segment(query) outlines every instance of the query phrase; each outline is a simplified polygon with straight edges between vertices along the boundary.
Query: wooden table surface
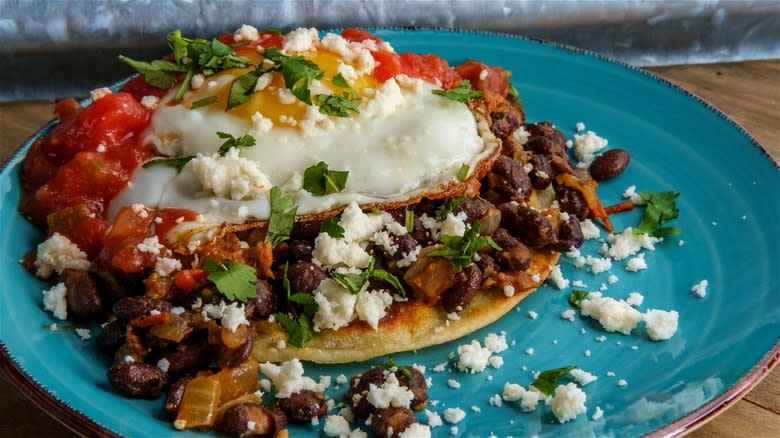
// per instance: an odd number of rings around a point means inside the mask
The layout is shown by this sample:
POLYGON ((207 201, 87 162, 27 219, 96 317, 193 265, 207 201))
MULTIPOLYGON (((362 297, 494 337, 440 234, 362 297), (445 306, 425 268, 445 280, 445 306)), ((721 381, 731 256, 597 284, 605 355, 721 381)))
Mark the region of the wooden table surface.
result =
MULTIPOLYGON (((720 64, 658 67, 650 70, 702 97, 730 116, 750 132, 776 159, 780 161, 780 60, 720 64)), ((689 438, 701 438, 718 436, 763 437, 780 437, 780 366, 776 368, 741 400, 709 422, 688 434, 689 438)), ((0 437, 72 437, 77 436, 28 401, 0 372, 0 437)), ((0 104, 0 162, 5 161, 20 143, 51 118, 53 104, 44 102, 23 102, 0 104)))

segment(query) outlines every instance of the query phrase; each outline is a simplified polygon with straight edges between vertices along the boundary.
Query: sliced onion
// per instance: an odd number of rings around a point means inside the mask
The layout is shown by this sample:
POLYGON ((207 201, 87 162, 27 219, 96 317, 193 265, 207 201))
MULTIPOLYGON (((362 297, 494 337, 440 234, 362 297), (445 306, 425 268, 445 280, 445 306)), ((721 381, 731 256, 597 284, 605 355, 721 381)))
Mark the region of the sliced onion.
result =
POLYGON ((212 428, 216 419, 216 414, 222 392, 220 381, 211 377, 197 377, 191 380, 187 385, 173 426, 180 430, 198 427, 201 428, 212 428))

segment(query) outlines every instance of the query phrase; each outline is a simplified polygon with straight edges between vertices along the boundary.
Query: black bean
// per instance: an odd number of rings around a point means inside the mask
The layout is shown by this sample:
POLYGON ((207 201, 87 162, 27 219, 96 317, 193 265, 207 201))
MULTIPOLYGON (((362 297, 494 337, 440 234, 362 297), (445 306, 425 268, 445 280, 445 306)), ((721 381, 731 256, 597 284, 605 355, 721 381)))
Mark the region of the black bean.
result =
POLYGON ((491 236, 494 242, 503 249, 510 247, 522 245, 520 241, 509 233, 505 228, 498 228, 491 236))
POLYGON ((121 345, 125 343, 126 328, 127 324, 126 321, 116 320, 103 326, 100 332, 96 337, 96 342, 100 349, 107 353, 114 353, 121 345))
POLYGON ((177 377, 192 373, 196 371, 205 369, 210 365, 213 356, 213 352, 212 348, 205 339, 200 341, 186 344, 177 345, 176 349, 164 355, 169 364, 168 369, 168 374, 173 377, 177 377))
POLYGON ((295 223, 295 224, 291 233, 291 238, 295 240, 313 240, 319 234, 320 230, 321 221, 303 221, 295 223))
POLYGON ((409 233, 395 237, 395 243, 399 246, 394 256, 397 258, 401 258, 405 254, 409 254, 417 247, 418 243, 412 235, 413 234, 409 233))
POLYGON ((528 199, 531 193, 531 183, 528 176, 518 162, 510 157, 500 156, 496 160, 490 172, 487 177, 487 187, 507 199, 519 199, 523 200, 528 199))
POLYGON ((355 375, 351 378, 347 398, 352 404, 354 413, 359 416, 365 418, 373 412, 374 408, 365 397, 372 383, 379 388, 384 382, 384 375, 385 369, 381 366, 375 366, 363 373, 355 375))
POLYGON ((495 259, 489 254, 480 254, 479 258, 476 262, 482 272, 483 278, 489 278, 493 276, 498 272, 498 268, 495 259))
POLYGON ((553 250, 563 252, 568 251, 573 247, 578 248, 583 244, 584 238, 579 221, 575 216, 570 216, 567 220, 562 222, 558 227, 557 240, 552 244, 548 245, 548 248, 553 250))
POLYGON ((299 261, 289 267, 288 276, 293 292, 300 292, 309 293, 313 292, 326 277, 322 269, 310 262, 299 261))
POLYGON ((285 413, 289 421, 294 423, 305 424, 310 423, 312 419, 321 417, 327 412, 327 406, 325 403, 325 398, 323 393, 305 389, 291 394, 289 397, 276 399, 275 405, 285 413))
POLYGON ((302 240, 293 240, 288 243, 288 258, 291 262, 300 261, 311 261, 313 246, 310 241, 302 240))
POLYGON ((277 310, 278 302, 277 296, 272 287, 266 280, 261 279, 256 281, 255 288, 257 294, 255 298, 250 301, 254 307, 253 314, 261 318, 266 318, 277 310))
POLYGON ((502 213, 502 218, 501 225, 507 229, 511 234, 515 236, 523 243, 532 247, 542 247, 555 241, 556 235, 555 230, 551 222, 543 215, 540 212, 528 207, 521 206, 511 203, 506 203, 498 206, 502 213))
POLYGON ((423 222, 421 218, 421 214, 415 214, 413 224, 413 231, 410 233, 415 240, 419 242, 423 242, 431 239, 429 230, 424 227, 423 222))
POLYGON ((169 302, 155 298, 140 296, 129 296, 121 299, 114 305, 113 312, 116 317, 123 320, 130 320, 140 316, 148 315, 153 309, 161 312, 166 312, 170 310, 171 306, 169 302))
POLYGON ((241 328, 237 329, 246 332, 246 338, 244 342, 237 347, 232 349, 227 347, 222 341, 218 342, 216 346, 216 359, 218 366, 222 369, 229 368, 233 368, 244 362, 248 358, 251 353, 254 334, 254 330, 251 328, 245 328, 241 328))
POLYGON ((218 426, 226 435, 243 437, 250 436, 267 435, 271 436, 285 427, 287 423, 287 419, 284 413, 280 409, 273 407, 267 407, 254 403, 240 403, 232 406, 225 410, 218 426))
POLYGON ((531 182, 532 187, 538 190, 544 190, 551 184, 554 174, 549 162, 544 155, 534 154, 528 162, 534 167, 528 175, 531 182))
POLYGON ((371 426, 378 438, 395 438, 412 424, 416 422, 414 414, 410 409, 401 407, 388 407, 390 408, 378 409, 372 418, 371 426))
POLYGON ((606 180, 616 177, 622 173, 628 165, 630 160, 630 155, 627 150, 619 149, 612 149, 599 156, 594 159, 589 168, 591 176, 596 180, 606 180))
POLYGON ((164 405, 164 410, 170 419, 175 419, 179 410, 186 386, 193 378, 192 376, 187 376, 180 379, 175 383, 170 386, 166 398, 164 405))
POLYGON ((67 290, 66 298, 69 315, 71 315, 78 320, 84 320, 92 318, 101 311, 103 302, 96 283, 89 272, 76 270, 66 270, 62 272, 60 279, 64 283, 67 290))
POLYGON ((503 113, 499 113, 494 112, 490 114, 491 118, 491 131, 497 138, 503 139, 509 136, 520 126, 520 122, 515 114, 502 112, 503 113))
POLYGON ((505 267, 511 271, 525 271, 530 267, 531 261, 531 257, 530 252, 526 246, 521 243, 520 245, 516 246, 507 247, 503 249, 496 254, 496 258, 499 264, 500 265, 505 267))
POLYGON ((134 397, 145 398, 155 398, 159 396, 168 382, 168 375, 155 366, 140 362, 128 362, 121 361, 116 363, 108 370, 107 375, 110 384, 124 393, 134 397))
POLYGON ((586 219, 591 213, 584 195, 579 190, 566 186, 560 186, 556 194, 557 199, 561 210, 573 215, 582 220, 586 219))
POLYGON ((450 313, 455 312, 459 312, 464 309, 469 302, 473 299, 482 283, 482 274, 480 269, 476 264, 472 263, 466 267, 458 274, 456 283, 443 293, 441 302, 446 312, 450 313))
POLYGON ((457 214, 461 212, 465 213, 467 218, 467 223, 470 223, 483 217, 493 205, 488 201, 479 197, 468 197, 453 210, 453 214, 457 214))
POLYGON ((424 408, 428 398, 427 391, 427 384, 425 379, 420 371, 413 367, 404 365, 399 367, 394 373, 400 385, 409 389, 414 395, 414 396, 410 403, 410 408, 417 410, 421 410, 424 408))
POLYGON ((530 134, 524 149, 532 151, 534 154, 566 156, 566 140, 563 134, 552 126, 550 123, 545 121, 545 122, 526 124, 525 128, 530 134))

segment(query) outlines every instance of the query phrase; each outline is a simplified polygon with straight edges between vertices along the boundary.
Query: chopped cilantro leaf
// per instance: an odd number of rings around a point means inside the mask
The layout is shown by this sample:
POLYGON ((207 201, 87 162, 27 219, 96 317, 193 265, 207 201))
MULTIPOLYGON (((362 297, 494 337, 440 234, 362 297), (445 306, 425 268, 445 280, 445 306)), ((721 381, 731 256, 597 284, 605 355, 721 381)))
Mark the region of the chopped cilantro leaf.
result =
POLYGON ((338 117, 350 117, 350 112, 357 114, 360 112, 358 106, 361 100, 359 97, 352 97, 346 92, 340 96, 334 95, 318 94, 314 96, 314 101, 319 107, 320 113, 338 117))
POLYGON ((463 80, 455 87, 448 90, 432 90, 433 94, 439 95, 451 100, 462 103, 466 103, 472 99, 480 97, 484 94, 480 91, 476 91, 471 88, 471 83, 467 80, 463 80))
POLYGON ((190 110, 191 109, 192 110, 210 105, 217 102, 219 97, 215 96, 210 96, 193 102, 192 102, 190 110))
POLYGON ((522 106, 522 101, 520 97, 519 93, 515 86, 510 82, 509 85, 508 95, 519 105, 522 106))
POLYGON ((269 47, 264 52, 264 56, 278 65, 284 79, 286 88, 301 101, 309 105, 312 105, 309 88, 311 81, 316 79, 320 79, 324 76, 324 72, 320 69, 318 65, 300 55, 295 55, 289 56, 282 54, 278 48, 274 47, 269 47))
POLYGON ((661 227, 667 222, 679 216, 679 211, 676 205, 676 200, 679 196, 679 193, 671 191, 663 192, 656 192, 644 191, 639 194, 644 202, 645 208, 640 224, 634 229, 634 233, 639 234, 647 233, 655 237, 659 237, 669 234, 679 234, 682 230, 677 227, 661 227))
POLYGON ((437 221, 442 221, 457 207, 465 201, 467 195, 462 195, 446 199, 435 211, 435 216, 437 221))
POLYGON ((388 371, 398 370, 400 372, 409 379, 411 383, 413 380, 413 376, 411 372, 408 368, 408 366, 402 366, 395 363, 392 357, 389 357, 387 361, 382 366, 388 371))
POLYGON ((271 212, 268 223, 268 230, 265 240, 270 242, 274 248, 280 243, 289 239, 295 220, 297 209, 297 205, 295 205, 291 196, 283 196, 279 187, 273 186, 270 191, 270 202, 271 212))
POLYGON ((303 176, 303 188, 315 196, 322 196, 328 194, 341 192, 345 188, 349 173, 348 171, 332 171, 328 169, 328 165, 323 162, 319 163, 306 169, 303 176))
POLYGON ((246 134, 244 136, 237 138, 232 135, 228 133, 222 132, 217 132, 217 136, 222 139, 226 139, 226 141, 219 147, 218 152, 221 156, 225 156, 230 149, 234 148, 238 149, 242 147, 251 147, 256 145, 256 142, 253 136, 246 134))
POLYGON ((410 233, 414 231, 414 217, 415 215, 413 210, 405 210, 405 227, 407 230, 407 232, 411 232, 410 233))
POLYGON ((469 164, 463 163, 461 166, 457 175, 457 179, 460 181, 464 181, 467 178, 470 168, 469 164))
POLYGON ((184 96, 189 88, 191 80, 194 75, 196 68, 195 64, 191 64, 188 69, 173 99, 177 101, 183 99, 184 96))
POLYGON ((294 319, 288 315, 277 311, 274 315, 276 320, 288 334, 288 343, 296 347, 301 348, 307 342, 313 338, 313 332, 311 320, 311 316, 304 313, 294 319))
POLYGON ((558 380, 568 374, 572 370, 576 368, 576 366, 567 366, 559 368, 542 371, 535 380, 529 385, 532 386, 547 396, 551 395, 556 385, 558 380))
POLYGON ((375 268, 375 259, 371 257, 367 268, 362 273, 341 273, 332 271, 330 275, 353 294, 357 294, 365 285, 369 278, 373 277, 387 282, 394 288, 404 297, 406 296, 403 286, 398 278, 394 275, 382 269, 375 268))
POLYGON ((344 228, 339 225, 337 217, 331 217, 326 219, 321 223, 320 228, 320 233, 327 233, 330 237, 337 238, 343 238, 345 232, 344 228))
POLYGON ((192 159, 196 156, 188 156, 180 157, 174 156, 171 157, 156 159, 145 162, 142 166, 144 168, 148 168, 159 165, 166 166, 175 167, 179 170, 192 159))
POLYGON ((471 227, 467 228, 462 237, 442 235, 440 239, 444 246, 435 249, 427 254, 428 257, 437 257, 444 258, 450 261, 455 268, 459 270, 471 263, 475 254, 487 246, 489 246, 497 250, 501 250, 501 247, 494 242, 490 237, 478 237, 480 226, 479 222, 474 222, 471 227))
POLYGON ((391 285, 395 289, 400 293, 402 297, 406 297, 406 293, 404 288, 399 278, 393 274, 385 270, 381 269, 374 269, 370 274, 370 276, 384 281, 391 285))
POLYGON ((149 62, 139 61, 120 55, 119 59, 124 62, 144 76, 144 79, 147 84, 154 87, 166 90, 173 85, 175 78, 165 72, 183 72, 187 71, 188 67, 179 65, 166 60, 156 60, 149 62))
POLYGON ((226 111, 246 102, 254 92, 258 80, 261 75, 255 71, 250 71, 233 80, 231 84, 228 96, 226 111))
POLYGON ((581 308, 581 304, 582 300, 586 298, 589 292, 582 290, 573 290, 570 294, 568 298, 568 303, 572 306, 576 308, 581 308))
POLYGON ((203 264, 203 269, 209 273, 208 280, 212 281, 221 293, 230 300, 238 300, 244 302, 251 298, 255 297, 257 293, 255 289, 254 285, 257 280, 255 269, 250 266, 241 263, 225 260, 221 262, 212 257, 208 257, 203 264))

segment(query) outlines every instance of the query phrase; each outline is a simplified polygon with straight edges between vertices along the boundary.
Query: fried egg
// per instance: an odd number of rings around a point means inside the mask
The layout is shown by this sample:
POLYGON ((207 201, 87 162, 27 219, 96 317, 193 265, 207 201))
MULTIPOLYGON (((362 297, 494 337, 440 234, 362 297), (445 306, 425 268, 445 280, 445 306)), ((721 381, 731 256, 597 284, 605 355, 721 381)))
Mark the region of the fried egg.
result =
MULTIPOLYGON (((376 205, 396 203, 433 194, 457 182, 464 167, 473 173, 482 161, 493 157, 500 145, 466 105, 434 94, 437 85, 400 75, 379 84, 372 74, 375 63, 369 51, 372 41, 354 43, 331 33, 320 39, 312 29, 299 29, 286 35, 284 50, 288 55, 298 54, 315 63, 324 71, 323 78, 310 83, 310 95, 339 93, 344 91, 331 81, 340 72, 360 98, 359 112, 346 118, 322 114, 316 105, 308 105, 295 97, 285 86, 281 73, 273 72, 261 76, 249 101, 225 111, 231 82, 251 69, 228 69, 208 77, 194 76, 189 92, 179 101, 173 100, 176 89, 162 99, 154 111, 145 139, 154 145, 160 156, 196 156, 180 170, 166 166, 140 167, 134 173, 130 183, 112 202, 108 216, 113 217, 122 207, 136 203, 159 208, 183 208, 195 211, 214 222, 238 222, 268 219, 270 212, 268 192, 275 185, 294 198, 299 215, 319 214, 337 209, 352 203, 376 205), (340 192, 316 197, 303 188, 304 170, 323 161, 333 170, 349 172, 346 187, 340 192), (217 137, 217 131, 238 137, 248 134, 255 138, 257 145, 232 150, 223 157, 216 153, 224 139, 217 137), (193 109, 191 103, 216 96, 216 102, 193 109)), ((264 62, 259 54, 249 60, 253 63, 264 62)))

